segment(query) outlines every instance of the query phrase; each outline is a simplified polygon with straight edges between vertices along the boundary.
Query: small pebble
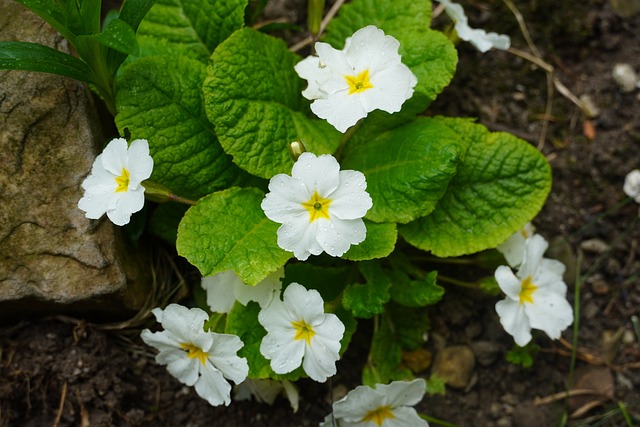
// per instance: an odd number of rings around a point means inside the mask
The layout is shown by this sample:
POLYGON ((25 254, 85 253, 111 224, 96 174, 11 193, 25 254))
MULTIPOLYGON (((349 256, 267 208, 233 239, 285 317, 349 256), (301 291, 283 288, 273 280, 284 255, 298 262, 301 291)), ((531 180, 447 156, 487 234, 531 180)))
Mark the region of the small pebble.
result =
POLYGON ((593 238, 595 239, 584 240, 579 246, 586 252, 601 254, 605 252, 609 249, 609 245, 601 239, 593 238))
POLYGON ((497 359, 501 352, 501 346, 491 341, 477 341, 472 343, 471 344, 471 348, 475 355, 479 365, 486 367, 494 363, 497 359))
POLYGON ((591 97, 587 94, 582 94, 579 99, 580 100, 581 108, 586 117, 592 119, 597 117, 601 114, 599 109, 591 97))
POLYGON ((606 281, 602 280, 597 280, 599 281, 595 281, 592 285, 592 290, 594 294, 599 295, 605 295, 609 293, 610 289, 610 288, 606 281))
POLYGON ((446 347, 437 354, 433 367, 432 373, 444 379, 447 385, 453 388, 462 389, 466 387, 475 369, 475 358, 473 353, 469 347, 462 345, 446 347))
POLYGON ((634 91, 637 87, 639 81, 638 76, 632 66, 628 64, 624 63, 619 63, 614 66, 612 73, 613 78, 615 82, 623 93, 628 93, 634 91))
POLYGON ((592 302, 590 302, 584 307, 583 311, 585 318, 589 319, 593 319, 600 311, 598 305, 592 302))

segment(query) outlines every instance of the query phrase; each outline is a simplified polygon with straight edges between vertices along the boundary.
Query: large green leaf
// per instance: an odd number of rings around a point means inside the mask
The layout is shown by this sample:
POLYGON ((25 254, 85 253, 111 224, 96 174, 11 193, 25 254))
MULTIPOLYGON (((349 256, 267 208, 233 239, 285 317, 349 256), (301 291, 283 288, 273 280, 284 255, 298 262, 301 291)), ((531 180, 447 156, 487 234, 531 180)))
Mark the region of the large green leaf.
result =
POLYGON ((467 150, 467 144, 456 132, 436 119, 418 118, 412 122, 381 134, 365 144, 346 145, 342 163, 342 168, 359 170, 365 174, 367 181, 367 190, 373 199, 373 207, 367 214, 367 218, 377 222, 393 222, 406 223, 431 212, 440 198, 444 195, 450 180, 456 172, 457 166, 467 150))
POLYGON ((0 69, 15 70, 24 70, 50 73, 72 78, 78 80, 89 83, 95 83, 95 76, 92 70, 85 62, 81 60, 59 51, 39 44, 24 42, 0 42, 0 69))
POLYGON ((364 221, 367 232, 366 239, 361 243, 357 245, 352 245, 348 251, 343 256, 343 258, 354 261, 361 261, 370 260, 378 258, 384 258, 393 252, 397 238, 397 227, 395 223, 374 223, 365 219, 364 221))
POLYGON ((308 151, 318 154, 332 153, 338 146, 341 135, 326 121, 307 118, 308 103, 301 96, 301 82, 293 68, 299 58, 288 50, 282 41, 246 28, 237 32, 220 44, 211 57, 204 86, 205 101, 207 115, 216 128, 219 139, 226 152, 232 155, 234 162, 247 171, 260 177, 269 178, 278 173, 289 173, 292 167, 288 147, 292 141, 302 140, 308 151))
POLYGON ((233 184, 245 174, 236 167, 222 149, 216 138, 213 127, 205 116, 200 88, 205 74, 205 66, 199 62, 183 56, 144 58, 125 66, 118 82, 116 123, 121 133, 128 129, 133 139, 147 139, 155 162, 151 179, 168 187, 175 193, 184 197, 197 198, 233 184))
POLYGON ((158 0, 156 4, 149 12, 141 24, 138 32, 143 56, 177 54, 189 56, 202 62, 206 63, 210 55, 219 44, 235 31, 243 27, 244 23, 244 11, 249 0, 158 0))
POLYGON ((205 197, 187 211, 178 228, 177 247, 178 253, 199 269, 204 277, 232 269, 246 284, 256 285, 268 275, 284 265, 292 255, 279 247, 276 241, 277 224, 266 218, 260 206, 265 193, 253 188, 231 188, 205 197))
POLYGON ((472 137, 473 141, 462 164, 458 166, 458 172, 451 181, 445 195, 440 200, 431 214, 399 228, 400 234, 412 245, 442 257, 464 255, 495 247, 533 218, 543 206, 551 186, 551 173, 549 163, 536 149, 525 141, 505 133, 490 133, 483 127, 461 119, 449 119, 439 118, 442 122, 466 137, 472 137))

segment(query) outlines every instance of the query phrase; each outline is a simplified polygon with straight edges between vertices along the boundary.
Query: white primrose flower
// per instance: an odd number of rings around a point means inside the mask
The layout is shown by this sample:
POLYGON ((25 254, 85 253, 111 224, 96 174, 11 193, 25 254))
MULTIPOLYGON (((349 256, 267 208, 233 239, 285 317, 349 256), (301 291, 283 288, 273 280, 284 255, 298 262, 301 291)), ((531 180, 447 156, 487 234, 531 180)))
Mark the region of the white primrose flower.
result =
POLYGON ((284 276, 284 268, 280 268, 255 286, 246 285, 236 274, 233 270, 222 272, 212 276, 203 277, 202 282, 202 286, 205 290, 207 295, 207 304, 213 312, 224 313, 230 312, 236 300, 245 306, 251 301, 256 301, 262 309, 267 306, 271 301, 276 293, 279 293, 282 286, 281 280, 284 276))
POLYGON ((495 273, 495 278, 502 291, 506 294, 506 298, 498 302, 495 307, 505 331, 512 335, 517 345, 523 346, 532 340, 531 328, 544 331, 551 339, 558 339, 563 331, 573 322, 573 309, 565 298, 567 287, 563 280, 564 266, 560 261, 542 258, 548 244, 542 236, 536 234, 527 240, 523 261, 518 271, 515 275, 508 266, 499 266, 495 273))
POLYGON ((503 254, 508 264, 513 268, 517 268, 522 263, 524 256, 525 247, 527 239, 534 235, 535 231, 535 227, 531 223, 527 223, 522 229, 516 232, 503 243, 499 245, 496 249, 503 254))
POLYGON ((153 333, 147 329, 141 331, 141 337, 145 343, 159 350, 155 360, 162 365, 167 365, 167 370, 183 384, 195 387, 196 393, 214 407, 223 404, 229 406, 231 386, 227 380, 231 380, 238 384, 245 380, 248 374, 248 364, 245 358, 237 357, 237 351, 245 345, 237 336, 204 331, 203 327, 208 318, 207 313, 198 308, 189 308, 176 304, 171 304, 164 309, 156 308, 152 312, 166 330, 153 333))
POLYGON ((121 226, 129 223, 132 214, 141 210, 144 204, 144 188, 140 183, 150 177, 153 167, 153 160, 149 154, 149 148, 147 140, 134 140, 128 148, 125 138, 116 138, 109 142, 102 153, 96 157, 92 167, 91 174, 82 182, 82 187, 85 191, 84 196, 78 201, 78 207, 86 213, 86 218, 97 219, 106 213, 109 219, 115 224, 121 226))
POLYGON ((481 29, 473 29, 468 24, 468 19, 465 14, 463 7, 456 3, 446 0, 436 0, 444 5, 446 14, 455 22, 455 29, 460 39, 469 42, 481 52, 484 53, 493 48, 504 50, 510 48, 510 39, 507 35, 503 35, 492 32, 488 33, 481 29))
POLYGON ((323 251, 332 256, 341 256, 353 245, 361 243, 366 238, 366 229, 362 218, 372 206, 372 201, 366 190, 365 175, 358 171, 348 170, 341 170, 336 159, 330 155, 316 155, 306 152, 301 155, 293 166, 291 176, 279 174, 270 179, 269 190, 261 204, 266 216, 273 221, 282 224, 277 231, 277 242, 280 247, 288 251, 292 251, 297 259, 306 260, 310 254, 319 255, 323 251))
POLYGON ((400 45, 398 41, 374 26, 368 26, 360 29, 347 39, 343 50, 337 50, 327 43, 317 42, 314 46, 318 56, 309 56, 296 65, 295 69, 299 76, 308 81, 308 88, 302 92, 304 97, 314 101, 311 105, 311 110, 319 117, 325 119, 338 130, 343 133, 371 111, 378 109, 391 113, 400 111, 402 104, 413 95, 413 90, 418 80, 408 67, 402 63, 398 50, 400 45))
POLYGON ((344 325, 335 314, 330 313, 324 314, 324 301, 316 290, 307 290, 301 285, 294 282, 287 287, 283 294, 283 301, 276 297, 267 308, 261 310, 258 316, 259 323, 266 329, 267 335, 263 338, 260 348, 261 355, 270 360, 270 366, 276 374, 285 374, 293 371, 302 364, 304 370, 309 377, 318 382, 324 382, 329 377, 335 375, 336 371, 335 363, 339 359, 340 341, 343 336, 345 329, 344 325))
POLYGON ((378 384, 373 388, 366 386, 358 386, 347 394, 344 398, 333 404, 333 414, 329 414, 320 426, 325 427, 381 427, 428 427, 428 422, 420 418, 413 406, 421 401, 426 391, 426 382, 422 379, 416 379, 410 382, 402 381, 395 381, 387 385, 378 384))
POLYGON ((626 195, 634 199, 638 203, 640 203, 640 170, 635 169, 630 172, 626 175, 623 190, 626 195))

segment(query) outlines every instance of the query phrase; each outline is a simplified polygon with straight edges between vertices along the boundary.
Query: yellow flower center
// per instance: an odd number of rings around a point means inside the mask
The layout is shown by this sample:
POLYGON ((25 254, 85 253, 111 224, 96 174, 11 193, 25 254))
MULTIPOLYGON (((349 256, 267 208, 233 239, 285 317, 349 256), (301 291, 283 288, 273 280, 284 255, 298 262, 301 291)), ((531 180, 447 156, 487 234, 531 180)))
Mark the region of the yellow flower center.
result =
POLYGON ((199 359, 201 364, 204 366, 208 356, 208 353, 203 351, 201 348, 191 343, 180 343, 180 347, 188 352, 187 356, 190 358, 195 359, 195 358, 199 359))
POLYGON ((329 211, 328 209, 332 201, 331 199, 325 198, 319 195, 317 191, 315 191, 311 198, 306 202, 302 203, 302 206, 309 212, 310 218, 310 223, 320 218, 330 219, 329 211))
POLYGON ((121 175, 115 178, 115 180, 117 184, 116 192, 127 192, 130 181, 130 175, 128 170, 123 167, 121 175))
POLYGON ((372 422, 379 427, 383 424, 386 419, 391 419, 396 418, 391 409, 391 405, 386 406, 382 406, 372 410, 368 412, 365 416, 361 421, 363 423, 368 422, 372 422))
POLYGON ((519 294, 519 300, 520 304, 529 303, 533 303, 533 294, 537 288, 531 281, 531 276, 529 276, 523 280, 521 284, 521 290, 519 294))
POLYGON ((312 338, 316 334, 312 326, 307 323, 304 319, 299 321, 295 321, 291 322, 292 325, 295 330, 295 334, 294 339, 296 340, 300 340, 304 339, 309 346, 312 338))
POLYGON ((369 77, 369 73, 368 69, 355 76, 344 76, 349 86, 348 94, 360 93, 368 89, 373 88, 369 77))

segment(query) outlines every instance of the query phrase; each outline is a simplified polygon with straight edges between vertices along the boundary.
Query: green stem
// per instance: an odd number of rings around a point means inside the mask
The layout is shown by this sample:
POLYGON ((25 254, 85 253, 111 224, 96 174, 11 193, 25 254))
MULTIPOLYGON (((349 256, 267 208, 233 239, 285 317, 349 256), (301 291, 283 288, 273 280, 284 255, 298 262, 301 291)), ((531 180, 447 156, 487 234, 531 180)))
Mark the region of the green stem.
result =
POLYGON ((438 280, 447 283, 453 284, 453 285, 465 288, 472 289, 478 289, 478 286, 476 284, 469 282, 463 281, 446 276, 439 274, 438 275, 438 280))
POLYGON ((344 148, 346 144, 355 132, 359 127, 362 122, 361 118, 355 125, 350 128, 344 133, 339 145, 334 154, 334 156, 339 162, 344 148))
POLYGON ((171 201, 179 202, 185 204, 191 205, 193 206, 197 204, 197 202, 171 193, 168 197, 171 201))
MULTIPOLYGON (((573 377, 577 356, 578 341, 580 321, 580 311, 581 289, 582 280, 580 275, 578 274, 575 280, 574 310, 574 318, 573 331, 572 348, 569 372, 568 383, 569 387, 573 387, 573 377)), ((576 268, 579 272, 582 264, 582 253, 579 252, 576 268)), ((568 403, 568 398, 566 402, 568 403)))
POLYGON ((419 416, 429 422, 429 423, 438 425, 446 427, 458 427, 457 425, 440 419, 425 415, 426 414, 419 413, 419 416))

